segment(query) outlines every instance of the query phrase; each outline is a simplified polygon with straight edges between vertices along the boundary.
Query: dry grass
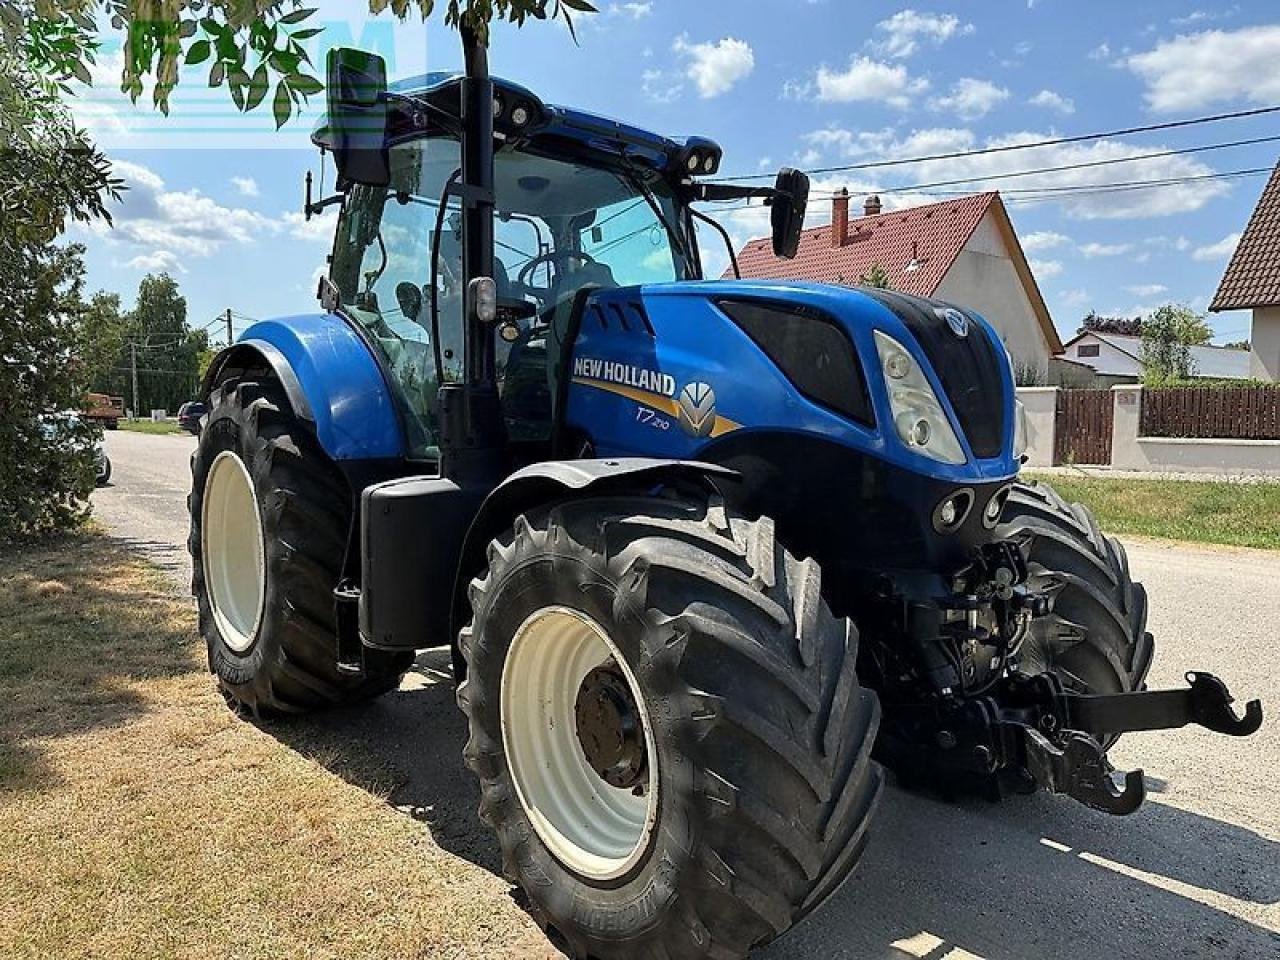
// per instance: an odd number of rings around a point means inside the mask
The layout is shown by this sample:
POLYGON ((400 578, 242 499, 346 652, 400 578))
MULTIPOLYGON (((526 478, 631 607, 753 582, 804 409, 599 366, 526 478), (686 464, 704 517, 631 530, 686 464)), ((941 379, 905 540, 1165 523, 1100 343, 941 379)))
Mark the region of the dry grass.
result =
POLYGON ((397 813, 373 795, 227 711, 209 681, 189 604, 172 596, 156 571, 101 537, 84 536, 4 557, 0 579, 0 958, 403 958, 544 957, 551 950, 499 879, 437 847, 424 826, 397 813))

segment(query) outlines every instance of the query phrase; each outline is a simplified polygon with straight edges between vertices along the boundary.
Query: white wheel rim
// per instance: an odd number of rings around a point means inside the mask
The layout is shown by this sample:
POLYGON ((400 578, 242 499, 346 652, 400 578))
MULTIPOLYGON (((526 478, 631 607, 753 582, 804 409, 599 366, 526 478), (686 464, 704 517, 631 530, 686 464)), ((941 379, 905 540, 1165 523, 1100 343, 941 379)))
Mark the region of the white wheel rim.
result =
POLYGON ((202 559, 207 592, 216 626, 228 647, 239 654, 247 651, 254 643, 265 605, 265 550, 260 513, 250 474, 240 457, 231 451, 223 451, 215 459, 206 478, 202 507, 202 559))
POLYGON ((607 880, 626 875, 644 855, 656 820, 658 805, 657 756, 648 714, 634 673, 605 631, 593 620, 579 612, 559 606, 540 609, 525 620, 513 637, 504 665, 500 692, 503 744, 517 795, 537 835, 554 856, 570 869, 590 879, 607 880), (588 763, 577 735, 575 702, 586 674, 611 660, 621 669, 640 715, 648 761, 642 796, 607 783, 588 763))

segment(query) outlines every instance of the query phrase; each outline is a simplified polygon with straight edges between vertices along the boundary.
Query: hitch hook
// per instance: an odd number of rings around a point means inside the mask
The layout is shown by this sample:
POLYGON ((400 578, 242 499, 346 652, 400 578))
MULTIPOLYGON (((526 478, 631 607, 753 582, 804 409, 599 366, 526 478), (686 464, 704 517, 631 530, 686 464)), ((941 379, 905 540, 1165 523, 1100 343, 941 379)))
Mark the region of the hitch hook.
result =
POLYGON ((1244 717, 1238 717, 1232 707, 1233 699, 1223 681, 1211 674, 1205 672, 1191 671, 1186 674, 1186 679, 1191 687, 1189 692, 1192 717, 1194 722, 1212 731, 1234 736, 1247 736, 1257 731, 1261 725, 1263 717, 1260 700, 1255 699, 1246 703, 1244 717))
POLYGON ((1127 815, 1138 809, 1145 799, 1145 781, 1141 769, 1125 773, 1123 789, 1117 786, 1111 775, 1113 769, 1098 742, 1088 734, 1077 731, 1065 731, 1066 742, 1060 749, 1033 727, 1023 726, 1026 767, 1038 784, 1050 792, 1067 795, 1087 806, 1114 815, 1127 815))

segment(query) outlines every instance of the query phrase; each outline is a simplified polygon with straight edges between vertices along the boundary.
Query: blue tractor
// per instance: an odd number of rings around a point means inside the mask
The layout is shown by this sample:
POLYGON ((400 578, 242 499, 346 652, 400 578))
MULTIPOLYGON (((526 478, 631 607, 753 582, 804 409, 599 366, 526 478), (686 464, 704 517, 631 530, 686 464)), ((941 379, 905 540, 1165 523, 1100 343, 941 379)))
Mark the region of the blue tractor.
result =
POLYGON ((837 889, 861 857, 886 768, 908 785, 948 792, 1048 789, 1112 814, 1132 811, 1144 797, 1140 772, 1115 779, 1105 751, 1121 732, 1199 724, 1231 735, 1249 734, 1262 720, 1256 700, 1239 718, 1221 681, 1197 672, 1184 690, 1145 691, 1153 650, 1144 589, 1132 580, 1123 549, 1084 508, 1017 477, 1025 436, 1007 352, 990 324, 964 307, 869 288, 703 279, 693 204, 760 196, 770 205, 775 252, 795 255, 809 187, 805 175, 785 168, 769 189, 716 183, 721 150, 707 138, 673 139, 543 101, 525 88, 489 78, 484 47, 464 30, 465 75, 430 75, 388 87, 380 59, 352 49, 330 54, 328 115, 314 139, 337 163, 338 193, 306 207, 341 206, 319 313, 257 323, 212 363, 190 501, 194 588, 212 670, 231 705, 258 716, 360 701, 395 688, 419 649, 449 646, 470 735, 463 755, 481 783, 480 817, 497 833, 506 874, 526 891, 534 915, 574 958, 735 958, 780 935, 837 889))

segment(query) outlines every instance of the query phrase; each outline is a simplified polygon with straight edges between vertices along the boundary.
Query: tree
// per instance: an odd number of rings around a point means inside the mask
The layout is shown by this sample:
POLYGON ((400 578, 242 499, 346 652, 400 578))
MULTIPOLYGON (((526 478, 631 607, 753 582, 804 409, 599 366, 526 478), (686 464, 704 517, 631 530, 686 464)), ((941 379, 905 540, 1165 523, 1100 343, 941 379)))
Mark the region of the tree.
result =
POLYGON ((858 285, 882 289, 892 289, 888 273, 879 262, 873 263, 870 268, 858 277, 858 285))
MULTIPOLYGON (((72 77, 87 83, 100 32, 94 14, 105 13, 111 29, 122 35, 125 56, 120 88, 135 101, 144 91, 144 80, 152 79, 152 101, 165 114, 182 66, 207 66, 209 87, 225 87, 238 110, 251 111, 269 99, 278 127, 287 122, 296 107, 324 88, 303 45, 323 30, 308 23, 316 10, 302 6, 301 0, 58 0, 0 0, 0 37, 9 48, 22 47, 36 68, 64 86, 72 77)), ((473 29, 485 44, 494 18, 522 25, 529 19, 562 19, 573 32, 573 13, 593 13, 596 9, 586 0, 448 0, 442 3, 446 25, 473 29)), ((389 11, 403 23, 415 10, 424 22, 436 11, 436 0, 368 0, 373 16, 389 11)))
POLYGON ((1226 342, 1222 346, 1226 349, 1232 349, 1248 351, 1252 349, 1250 340, 1245 339, 1243 340, 1226 342))
POLYGON ((121 318, 116 350, 109 367, 98 377, 96 390, 125 397, 137 416, 153 409, 173 410, 194 396, 200 379, 202 358, 211 354, 206 331, 192 331, 187 324, 187 308, 176 281, 166 274, 146 276, 141 282, 136 307, 121 318), (132 370, 136 354, 138 397, 132 395, 132 370))
POLYGON ((0 43, 0 234, 0 432, 0 539, 40 535, 76 524, 84 515, 93 476, 88 424, 65 423, 57 436, 46 435, 47 415, 81 407, 90 372, 102 361, 96 340, 83 337, 85 325, 110 304, 97 300, 86 305, 83 298, 83 247, 54 243, 68 220, 108 219, 104 203, 120 189, 104 158, 73 125, 50 83, 38 77, 21 55, 22 48, 0 43))
POLYGON ((1082 321, 1076 333, 1092 332, 1097 333, 1130 336, 1141 336, 1143 322, 1141 317, 1129 318, 1105 317, 1091 311, 1082 321))
POLYGON ((1212 332, 1202 317, 1184 305, 1168 304, 1159 308, 1142 322, 1141 358, 1144 370, 1144 382, 1150 386, 1158 386, 1172 381, 1188 379, 1195 373, 1195 366, 1189 347, 1206 343, 1211 339, 1212 332))

